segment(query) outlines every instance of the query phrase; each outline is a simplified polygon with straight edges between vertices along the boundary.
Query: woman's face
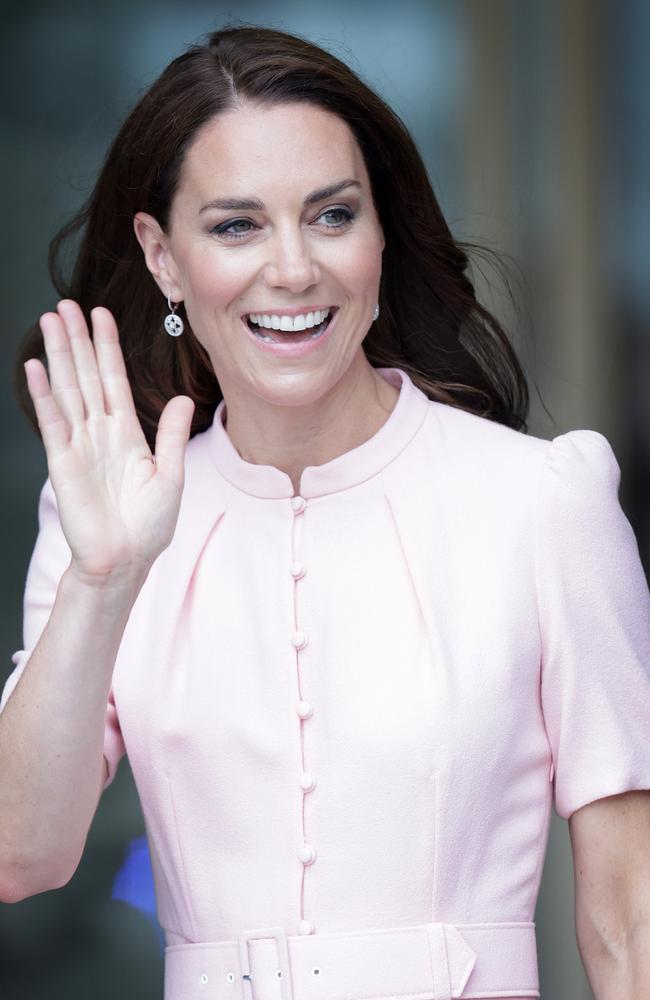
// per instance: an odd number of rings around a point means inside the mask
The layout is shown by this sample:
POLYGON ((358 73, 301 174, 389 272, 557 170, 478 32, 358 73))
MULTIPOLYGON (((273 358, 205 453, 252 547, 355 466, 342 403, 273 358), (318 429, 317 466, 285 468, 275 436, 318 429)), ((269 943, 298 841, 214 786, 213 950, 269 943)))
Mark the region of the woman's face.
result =
POLYGON ((163 235, 150 216, 136 216, 136 231, 147 255, 147 262, 164 293, 174 301, 182 300, 194 333, 208 353, 226 400, 243 397, 284 405, 310 404, 321 397, 361 360, 361 344, 371 324, 379 289, 384 235, 374 207, 362 153, 348 125, 337 116, 307 103, 261 108, 250 104, 215 117, 200 130, 186 155, 171 210, 169 232, 163 235), (315 328, 290 332, 276 329, 278 320, 256 334, 249 327, 247 316, 295 317, 322 308, 332 310, 323 335, 311 338, 315 328))

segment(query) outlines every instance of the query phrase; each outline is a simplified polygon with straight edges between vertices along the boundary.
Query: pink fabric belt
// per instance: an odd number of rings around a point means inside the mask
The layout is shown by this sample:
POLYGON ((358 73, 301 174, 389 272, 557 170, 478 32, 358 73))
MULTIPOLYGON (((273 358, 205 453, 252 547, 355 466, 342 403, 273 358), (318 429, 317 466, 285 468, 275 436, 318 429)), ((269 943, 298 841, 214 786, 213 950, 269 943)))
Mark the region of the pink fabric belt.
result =
POLYGON ((435 1000, 540 997, 534 922, 457 924, 433 923, 417 926, 293 936, 289 936, 279 927, 244 930, 235 941, 228 941, 169 945, 165 951, 165 1000, 351 1000, 435 1000))

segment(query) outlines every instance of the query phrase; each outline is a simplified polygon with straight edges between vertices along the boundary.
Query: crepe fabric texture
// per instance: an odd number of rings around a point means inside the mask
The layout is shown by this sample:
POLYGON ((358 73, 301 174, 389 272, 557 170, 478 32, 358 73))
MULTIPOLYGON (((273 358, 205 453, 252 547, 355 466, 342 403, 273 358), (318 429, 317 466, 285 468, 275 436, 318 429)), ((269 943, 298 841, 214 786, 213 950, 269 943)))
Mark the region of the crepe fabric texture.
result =
MULTIPOLYGON (((116 664, 106 718, 104 750, 112 778, 126 751, 141 800, 153 866, 159 918, 168 945, 234 940, 241 929, 279 925, 291 936, 445 922, 533 922, 552 808, 563 818, 597 798, 650 786, 650 597, 634 533, 618 502, 620 468, 606 437, 592 430, 572 430, 548 442, 427 398, 403 370, 383 367, 378 372, 401 392, 381 430, 359 447, 303 472, 298 497, 283 470, 242 460, 224 428, 225 402, 219 405, 212 426, 187 445, 185 489, 174 540, 156 561, 130 615, 116 664)), ((2 696, 5 705, 46 622, 69 554, 48 480, 40 496, 39 533, 25 585, 24 642, 2 696)))

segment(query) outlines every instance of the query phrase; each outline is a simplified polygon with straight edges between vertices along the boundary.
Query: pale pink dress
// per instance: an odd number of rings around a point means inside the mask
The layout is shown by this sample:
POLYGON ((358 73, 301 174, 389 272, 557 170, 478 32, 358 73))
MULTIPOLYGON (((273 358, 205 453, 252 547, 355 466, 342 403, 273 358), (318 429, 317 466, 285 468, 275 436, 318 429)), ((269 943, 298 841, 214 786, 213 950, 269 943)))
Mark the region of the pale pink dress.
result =
MULTIPOLYGON (((291 936, 417 925, 510 922, 532 929, 552 804, 561 818, 600 796, 650 787, 650 597, 633 531, 617 500, 620 470, 607 438, 591 430, 573 430, 549 442, 428 399, 399 368, 379 370, 401 393, 383 428, 361 446, 302 474, 299 498, 284 471, 243 461, 223 428, 224 403, 219 405, 213 426, 188 444, 186 489, 174 541, 156 562, 131 614, 116 665, 104 736, 110 782, 126 749, 142 803, 155 877, 159 919, 170 946, 235 939, 242 929, 280 926, 291 936)), ((46 482, 40 502, 40 531, 29 571, 25 599, 24 647, 3 693, 4 705, 46 621, 69 553, 61 532, 51 486, 46 482)), ((196 992, 168 984, 167 1000, 207 996, 197 981, 196 992)), ((473 972, 460 995, 472 995, 473 972)), ((214 997, 239 997, 225 986, 214 997)))

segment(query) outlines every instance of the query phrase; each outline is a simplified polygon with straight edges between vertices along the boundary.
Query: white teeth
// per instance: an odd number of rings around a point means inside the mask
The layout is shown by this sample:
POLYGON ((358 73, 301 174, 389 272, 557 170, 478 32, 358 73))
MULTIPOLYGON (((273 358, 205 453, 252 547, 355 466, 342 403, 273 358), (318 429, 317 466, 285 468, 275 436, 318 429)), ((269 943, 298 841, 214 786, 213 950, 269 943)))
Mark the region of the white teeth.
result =
POLYGON ((318 310, 293 317, 277 314, 249 314, 248 319, 253 323, 265 328, 285 331, 289 332, 300 331, 319 325, 330 314, 331 309, 318 310))
POLYGON ((298 316, 294 318, 293 327, 288 327, 288 329, 292 329, 295 331, 303 331, 306 327, 306 316, 298 316))

